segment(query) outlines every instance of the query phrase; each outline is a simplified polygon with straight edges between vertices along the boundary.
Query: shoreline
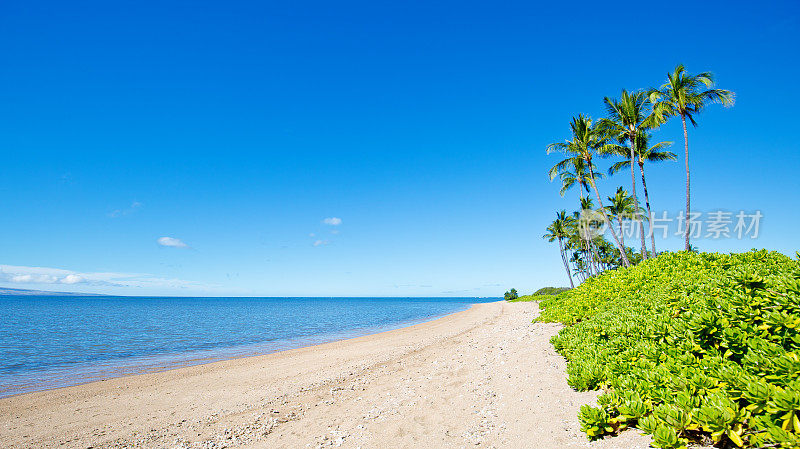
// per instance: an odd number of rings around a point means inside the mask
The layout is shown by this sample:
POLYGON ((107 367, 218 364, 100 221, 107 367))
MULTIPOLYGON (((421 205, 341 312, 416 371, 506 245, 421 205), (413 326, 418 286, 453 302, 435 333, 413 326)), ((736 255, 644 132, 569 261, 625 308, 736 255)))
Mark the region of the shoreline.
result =
POLYGON ((477 303, 467 303, 465 307, 455 311, 423 318, 398 322, 394 324, 363 327, 331 332, 250 344, 171 354, 160 354, 149 356, 137 356, 78 366, 52 368, 42 375, 54 379, 60 371, 73 372, 77 370, 83 372, 67 379, 39 381, 14 384, 0 389, 0 400, 45 391, 50 391, 126 377, 164 372, 190 367, 246 358, 263 356, 340 341, 344 341, 410 327, 436 320, 468 310, 477 303), (31 388, 21 388, 25 385, 31 385, 31 388), (9 395, 6 391, 15 391, 9 395))
POLYGON ((537 303, 507 303, 501 301, 473 305, 468 309, 413 326, 281 352, 124 377, 0 399, 0 446, 8 448, 185 448, 408 447, 450 448, 478 445, 489 447, 647 447, 647 439, 634 433, 590 444, 579 430, 577 408, 596 399, 597 392, 576 393, 566 384, 565 363, 548 342, 561 326, 530 322, 538 313, 537 303))

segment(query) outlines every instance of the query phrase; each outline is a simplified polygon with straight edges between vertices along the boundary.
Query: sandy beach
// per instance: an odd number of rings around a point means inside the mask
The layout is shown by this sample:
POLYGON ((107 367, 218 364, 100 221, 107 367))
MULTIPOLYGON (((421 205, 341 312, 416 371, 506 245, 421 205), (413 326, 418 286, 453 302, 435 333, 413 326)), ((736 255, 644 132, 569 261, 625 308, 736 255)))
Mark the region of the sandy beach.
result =
POLYGON ((617 437, 590 443, 578 428, 577 411, 582 404, 593 402, 597 392, 577 393, 566 384, 565 363, 548 342, 560 326, 530 322, 539 313, 536 303, 496 303, 474 305, 468 310, 403 329, 289 351, 127 377, 0 399, 0 448, 298 448, 313 447, 371 448, 375 447, 456 448, 468 447, 547 448, 579 447, 602 448, 648 448, 649 439, 630 430, 617 437))

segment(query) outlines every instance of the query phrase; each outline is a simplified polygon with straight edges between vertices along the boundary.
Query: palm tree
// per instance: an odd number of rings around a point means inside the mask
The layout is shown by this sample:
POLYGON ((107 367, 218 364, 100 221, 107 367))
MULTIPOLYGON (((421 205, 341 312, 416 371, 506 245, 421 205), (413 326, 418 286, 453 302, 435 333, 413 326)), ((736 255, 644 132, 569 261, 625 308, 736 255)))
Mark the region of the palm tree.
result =
POLYGON ((573 212, 574 231, 578 237, 585 259, 588 276, 592 276, 597 273, 593 263, 594 257, 591 245, 591 237, 587 228, 588 223, 585 218, 585 211, 592 211, 594 207, 591 197, 580 197, 580 207, 578 211, 573 212))
POLYGON ((572 133, 572 140, 568 140, 548 145, 547 150, 548 154, 557 151, 567 155, 569 160, 579 156, 584 160, 589 171, 589 182, 594 191, 600 205, 602 216, 622 254, 625 267, 631 266, 628 259, 617 235, 610 223, 610 221, 606 215, 601 196, 597 190, 593 168, 592 158, 599 148, 607 144, 607 140, 603 133, 593 124, 591 118, 585 117, 580 113, 577 117, 573 117, 570 125, 572 133))
POLYGON ((575 250, 569 260, 574 265, 575 269, 579 276, 582 282, 586 280, 586 275, 583 270, 584 262, 581 258, 579 253, 575 250))
POLYGON ((667 74, 667 82, 662 85, 660 89, 651 89, 649 93, 655 114, 661 122, 671 116, 680 116, 682 122, 685 144, 686 196, 685 250, 690 252, 690 178, 688 136, 686 123, 687 117, 694 127, 698 125, 693 116, 700 112, 709 104, 719 103, 726 107, 733 106, 735 99, 735 94, 731 91, 713 88, 714 84, 714 75, 710 72, 705 72, 695 75, 688 74, 683 65, 679 63, 673 72, 667 74))
MULTIPOLYGON (((594 208, 588 196, 584 198, 584 192, 589 193, 589 179, 593 176, 595 180, 603 177, 602 173, 596 171, 596 165, 589 170, 584 159, 578 156, 570 158, 567 158, 561 161, 550 169, 548 173, 551 181, 556 177, 559 177, 561 181, 560 195, 563 197, 567 191, 576 185, 579 185, 579 193, 581 204, 581 210, 594 208), (584 205, 585 200, 589 200, 589 207, 584 205)), ((586 239, 581 235, 580 243, 582 252, 589 261, 592 256, 592 249, 590 245, 590 240, 586 239)), ((578 215, 572 218, 576 223, 581 219, 578 215)), ((590 263, 586 268, 593 268, 590 263)))
MULTIPOLYGON (((588 265, 594 272, 594 274, 599 274, 601 270, 599 268, 599 259, 595 242, 598 236, 593 231, 599 228, 601 223, 597 219, 594 207, 593 200, 589 197, 580 199, 580 208, 578 212, 574 212, 574 218, 578 233, 588 251, 587 258, 588 265)), ((622 242, 622 236, 620 238, 622 242)))
MULTIPOLYGON (((558 177, 561 179, 561 188, 559 193, 563 197, 567 191, 576 185, 580 186, 579 191, 580 198, 583 198, 584 191, 587 195, 590 191, 589 184, 590 172, 583 158, 577 157, 572 158, 568 158, 560 162, 551 168, 548 173, 551 181, 558 177)), ((602 173, 595 171, 597 167, 592 167, 595 179, 600 179, 603 177, 602 173)))
POLYGON ((585 236, 581 229, 581 217, 580 212, 575 211, 570 218, 568 229, 568 238, 566 246, 573 251, 573 261, 576 265, 576 271, 580 274, 582 282, 592 275, 591 271, 589 250, 585 236))
MULTIPOLYGON (((641 175, 646 206, 647 217, 652 220, 652 214, 647 186, 644 171, 644 165, 645 161, 655 163, 669 160, 672 161, 676 160, 676 154, 663 150, 672 145, 673 142, 660 142, 648 147, 648 143, 652 136, 641 132, 637 139, 636 157, 641 175)), ((627 159, 627 149, 618 145, 617 147, 610 150, 614 153, 625 158, 625 159, 612 165, 608 171, 610 176, 630 165, 630 160, 627 159)), ((650 232, 652 255, 655 256, 656 252, 654 233, 651 221, 650 232)))
POLYGON ((627 218, 635 218, 635 207, 634 200, 623 187, 618 187, 613 197, 608 196, 609 204, 606 209, 609 214, 617 219, 622 243, 624 245, 623 220, 627 218))
POLYGON ((545 238, 550 242, 557 240, 559 244, 559 248, 563 264, 567 273, 571 287, 574 288, 574 285, 564 247, 563 240, 568 237, 567 227, 570 219, 565 210, 556 213, 556 219, 547 228, 548 233, 542 237, 545 238))
MULTIPOLYGON (((635 179, 634 162, 637 143, 637 138, 642 130, 654 126, 655 117, 647 111, 648 95, 641 91, 630 93, 623 89, 619 100, 604 97, 608 117, 600 120, 600 127, 613 138, 617 139, 620 143, 628 141, 630 148, 629 158, 631 165, 631 177, 632 195, 634 199, 635 211, 639 210, 635 179)), ((644 260, 647 256, 643 220, 637 216, 639 222, 642 254, 644 260)))

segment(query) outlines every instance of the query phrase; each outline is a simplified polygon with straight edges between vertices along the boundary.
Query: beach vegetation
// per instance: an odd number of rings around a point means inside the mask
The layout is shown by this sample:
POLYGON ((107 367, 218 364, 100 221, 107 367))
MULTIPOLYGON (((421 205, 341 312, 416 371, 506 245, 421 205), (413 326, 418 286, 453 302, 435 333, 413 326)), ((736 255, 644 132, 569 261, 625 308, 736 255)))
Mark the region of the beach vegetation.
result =
POLYGON ((565 291, 571 290, 567 287, 544 287, 535 291, 532 295, 535 296, 551 296, 559 294, 565 291))
POLYGON ((676 449, 692 444, 714 444, 720 447, 800 447, 800 263, 780 253, 755 250, 739 254, 697 253, 688 252, 664 253, 628 269, 610 270, 556 296, 541 300, 539 321, 563 323, 567 326, 551 340, 556 350, 567 359, 568 384, 578 390, 603 390, 595 406, 585 405, 578 414, 582 429, 591 439, 616 434, 632 426, 652 436, 655 447, 676 449))

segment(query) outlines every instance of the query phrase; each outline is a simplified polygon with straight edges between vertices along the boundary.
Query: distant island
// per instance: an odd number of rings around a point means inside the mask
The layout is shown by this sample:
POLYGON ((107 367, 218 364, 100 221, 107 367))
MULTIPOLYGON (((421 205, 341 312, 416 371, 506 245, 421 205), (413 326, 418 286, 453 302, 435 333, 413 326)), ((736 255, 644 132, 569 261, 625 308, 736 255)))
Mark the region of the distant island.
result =
POLYGON ((7 288, 0 287, 0 296, 50 296, 54 295, 65 296, 105 296, 107 295, 75 292, 60 292, 36 290, 25 289, 7 288))

